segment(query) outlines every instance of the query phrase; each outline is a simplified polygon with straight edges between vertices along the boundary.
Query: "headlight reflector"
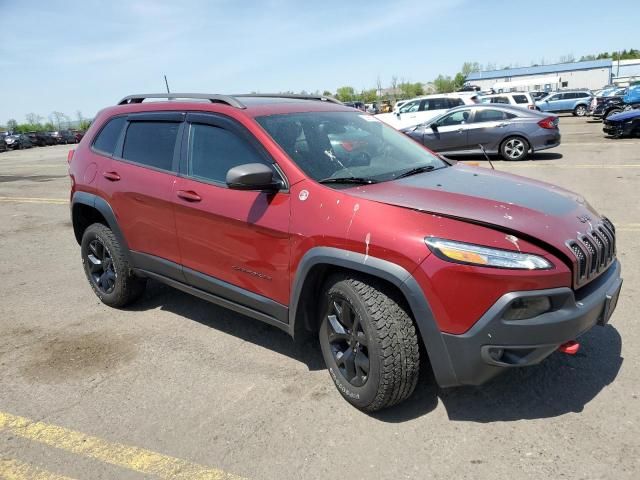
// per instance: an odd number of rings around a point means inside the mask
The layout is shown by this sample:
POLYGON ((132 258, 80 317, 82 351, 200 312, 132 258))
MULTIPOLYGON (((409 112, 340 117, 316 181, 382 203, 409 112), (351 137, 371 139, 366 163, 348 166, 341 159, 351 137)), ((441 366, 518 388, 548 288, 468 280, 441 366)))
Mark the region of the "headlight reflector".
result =
POLYGON ((460 242, 430 237, 426 237, 425 242, 432 252, 442 259, 458 263, 475 265, 498 268, 532 270, 549 269, 553 267, 553 264, 541 256, 507 250, 498 249, 460 242))

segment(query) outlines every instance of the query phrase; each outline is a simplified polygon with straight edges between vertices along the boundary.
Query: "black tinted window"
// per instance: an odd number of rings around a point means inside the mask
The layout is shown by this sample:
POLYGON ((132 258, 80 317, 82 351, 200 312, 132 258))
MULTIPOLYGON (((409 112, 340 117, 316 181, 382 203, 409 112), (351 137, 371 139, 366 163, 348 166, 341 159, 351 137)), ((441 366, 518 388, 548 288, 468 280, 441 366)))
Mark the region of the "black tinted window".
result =
POLYGON ((501 111, 497 110, 483 109, 485 110, 480 110, 476 111, 474 121, 476 123, 480 122, 497 121, 505 119, 505 113, 501 111))
POLYGON ((526 96, 524 95, 513 95, 513 100, 514 98, 515 102, 519 104, 528 103, 528 100, 526 96))
POLYGON ((94 142, 93 147, 96 149, 109 155, 113 155, 114 151, 122 130, 125 121, 125 117, 117 117, 108 121, 108 122, 100 132, 94 142))
POLYGON ((130 161, 165 170, 171 170, 176 140, 178 129, 180 124, 172 122, 153 122, 138 121, 130 123, 126 134, 123 151, 123 158, 130 161))
POLYGON ((233 133, 225 129, 203 124, 191 124, 189 138, 189 156, 188 175, 222 183, 226 182, 226 177, 228 170, 236 166, 249 163, 261 163, 269 165, 247 142, 233 133))
POLYGON ((448 98, 432 98, 425 101, 424 110, 445 110, 449 108, 448 98))
POLYGON ((449 107, 452 108, 464 104, 463 100, 459 98, 449 98, 448 101, 449 107))
POLYGON ((491 103, 498 104, 510 104, 508 97, 492 97, 491 99, 491 103))

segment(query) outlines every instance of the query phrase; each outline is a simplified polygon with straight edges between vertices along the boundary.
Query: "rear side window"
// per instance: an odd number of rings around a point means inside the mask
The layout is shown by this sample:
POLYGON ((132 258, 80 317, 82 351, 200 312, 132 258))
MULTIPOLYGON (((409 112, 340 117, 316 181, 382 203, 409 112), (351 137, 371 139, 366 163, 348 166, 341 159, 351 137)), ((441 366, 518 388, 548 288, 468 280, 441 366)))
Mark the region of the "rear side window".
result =
POLYGON ((491 103, 496 104, 510 104, 509 98, 507 97, 492 97, 491 99, 491 103))
POLYGON ((458 98, 452 98, 448 99, 449 108, 452 108, 464 104, 464 102, 462 99, 458 98))
POLYGON ((123 158, 127 160, 147 166, 164 170, 172 170, 172 165, 177 135, 180 124, 175 122, 134 121, 130 123, 126 134, 123 151, 123 158))
POLYGON ((112 156, 115 150, 116 145, 120 137, 121 132, 125 122, 125 117, 117 117, 108 121, 108 122, 99 133, 93 144, 93 148, 109 156, 112 156))
POLYGON ((475 117, 474 119, 474 123, 483 122, 504 120, 506 117, 505 113, 499 110, 484 109, 476 111, 475 117))
POLYGON ((226 183, 226 177, 228 170, 236 166, 249 163, 260 163, 270 166, 244 139, 225 129, 209 125, 199 124, 191 124, 189 135, 188 175, 194 177, 221 183, 226 183))
POLYGON ((448 98, 432 98, 425 101, 424 110, 445 110, 449 108, 448 98))
POLYGON ((516 103, 520 104, 529 103, 527 97, 524 95, 513 95, 513 99, 514 99, 516 103))

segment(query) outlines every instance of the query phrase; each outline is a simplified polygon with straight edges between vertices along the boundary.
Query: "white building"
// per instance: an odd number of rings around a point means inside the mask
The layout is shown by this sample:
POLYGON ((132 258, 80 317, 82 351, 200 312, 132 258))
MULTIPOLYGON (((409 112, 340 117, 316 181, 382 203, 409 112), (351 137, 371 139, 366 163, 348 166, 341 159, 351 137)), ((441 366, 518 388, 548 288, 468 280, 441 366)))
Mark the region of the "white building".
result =
POLYGON ((640 59, 634 59, 632 60, 627 60, 613 61, 612 66, 612 71, 613 83, 622 86, 628 86, 631 82, 640 81, 640 59))
POLYGON ((611 83, 612 77, 612 61, 608 59, 547 65, 478 72, 474 72, 468 75, 466 82, 478 86, 483 90, 493 89, 497 92, 544 90, 548 91, 563 88, 581 88, 598 89, 611 83))

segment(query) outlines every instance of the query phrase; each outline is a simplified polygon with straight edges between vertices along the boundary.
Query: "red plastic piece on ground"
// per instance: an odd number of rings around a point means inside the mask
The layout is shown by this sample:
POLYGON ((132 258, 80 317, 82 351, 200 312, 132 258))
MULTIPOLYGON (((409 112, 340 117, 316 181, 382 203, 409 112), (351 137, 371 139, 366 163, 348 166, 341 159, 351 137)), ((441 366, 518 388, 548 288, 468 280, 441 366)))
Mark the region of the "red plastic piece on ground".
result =
POLYGON ((573 355, 575 355, 578 351, 580 347, 579 343, 575 341, 570 341, 561 345, 558 349, 560 351, 566 354, 573 355))

